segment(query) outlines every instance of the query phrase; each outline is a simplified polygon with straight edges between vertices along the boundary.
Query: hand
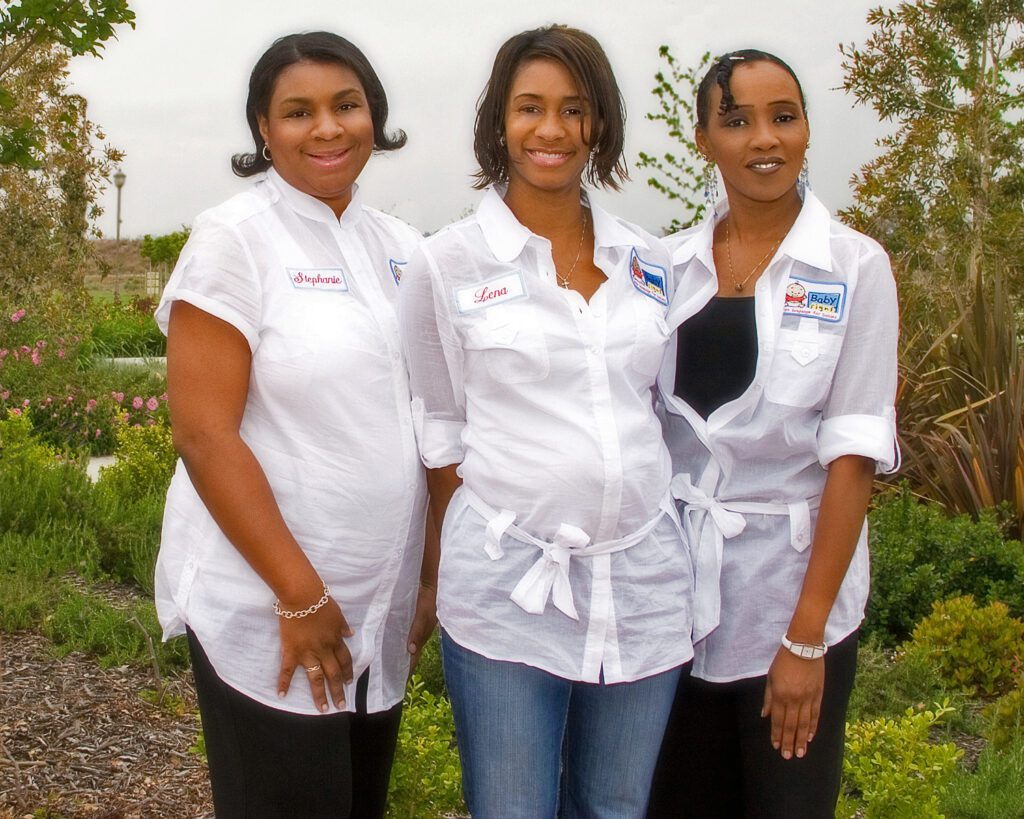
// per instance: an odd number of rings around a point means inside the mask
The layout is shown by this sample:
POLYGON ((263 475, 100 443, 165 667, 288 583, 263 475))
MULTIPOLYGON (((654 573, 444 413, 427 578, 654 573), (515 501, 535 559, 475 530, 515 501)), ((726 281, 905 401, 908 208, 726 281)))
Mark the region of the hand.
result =
POLYGON ((306 617, 289 619, 279 618, 282 658, 278 681, 278 696, 283 698, 287 694, 295 669, 300 666, 305 669, 315 705, 323 714, 329 710, 325 687, 330 690, 331 698, 338 709, 343 709, 345 705, 344 685, 351 682, 353 676, 351 655, 342 638, 354 635, 335 599, 329 598, 326 604, 316 612, 306 617))
POLYGON ((771 744, 786 759, 803 757, 807 751, 807 744, 812 740, 817 729, 824 684, 824 659, 808 660, 796 656, 784 647, 780 647, 768 673, 761 717, 771 717, 771 744))
POLYGON ((436 589, 421 582, 418 592, 415 611, 408 638, 407 649, 412 656, 409 673, 411 675, 418 664, 423 647, 432 634, 437 622, 436 613, 436 589))

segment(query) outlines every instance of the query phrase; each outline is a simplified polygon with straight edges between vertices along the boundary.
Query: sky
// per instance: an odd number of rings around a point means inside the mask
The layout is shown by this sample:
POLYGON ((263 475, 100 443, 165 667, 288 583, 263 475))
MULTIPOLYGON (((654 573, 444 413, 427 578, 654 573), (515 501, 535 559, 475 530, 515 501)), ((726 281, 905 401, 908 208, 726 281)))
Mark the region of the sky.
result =
MULTIPOLYGON (((88 99, 90 118, 101 127, 111 145, 123 150, 122 239, 169 232, 191 223, 196 214, 252 184, 231 175, 229 156, 253 149, 244 113, 248 76, 255 61, 275 38, 291 32, 325 29, 347 36, 366 53, 388 92, 391 126, 406 130, 410 141, 401 151, 372 157, 359 180, 365 203, 394 214, 428 232, 469 213, 481 195, 471 189, 473 112, 498 48, 510 35, 542 25, 562 22, 591 32, 607 51, 627 106, 626 154, 632 177, 620 193, 597 192, 594 199, 603 207, 658 234, 678 212, 678 207, 647 185, 648 172, 634 167, 638 151, 658 154, 675 147, 661 124, 647 121, 645 115, 656 108, 654 75, 663 67, 658 48, 667 44, 682 65, 696 64, 702 53, 756 47, 779 54, 800 76, 807 98, 811 130, 810 182, 819 197, 833 210, 850 204, 849 177, 878 153, 874 141, 885 132, 872 109, 857 105, 842 89, 840 42, 863 44, 870 31, 865 19, 868 9, 884 0, 721 0, 714 2, 682 0, 521 0, 513 5, 485 0, 383 0, 355 2, 348 0, 135 0, 136 28, 119 27, 117 40, 108 42, 101 58, 81 57, 71 63, 70 88, 88 99)), ((115 192, 112 183, 100 201, 107 210, 96 224, 106 237, 115 236, 115 192)))

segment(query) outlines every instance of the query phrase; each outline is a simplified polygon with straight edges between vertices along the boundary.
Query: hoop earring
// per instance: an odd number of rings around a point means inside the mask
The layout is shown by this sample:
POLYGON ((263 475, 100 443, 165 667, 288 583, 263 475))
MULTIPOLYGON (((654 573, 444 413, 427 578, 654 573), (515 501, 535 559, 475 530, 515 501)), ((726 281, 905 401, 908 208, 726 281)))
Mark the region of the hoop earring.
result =
POLYGON ((713 210, 719 198, 719 194, 718 177, 715 164, 709 161, 705 166, 703 174, 704 190, 704 197, 705 205, 708 210, 713 210))
POLYGON ((812 190, 809 182, 808 161, 805 155, 798 179, 796 184, 798 193, 802 199, 807 191, 812 190))
POLYGON ((262 158, 268 162, 272 161, 268 145, 265 143, 262 149, 261 154, 262 158))

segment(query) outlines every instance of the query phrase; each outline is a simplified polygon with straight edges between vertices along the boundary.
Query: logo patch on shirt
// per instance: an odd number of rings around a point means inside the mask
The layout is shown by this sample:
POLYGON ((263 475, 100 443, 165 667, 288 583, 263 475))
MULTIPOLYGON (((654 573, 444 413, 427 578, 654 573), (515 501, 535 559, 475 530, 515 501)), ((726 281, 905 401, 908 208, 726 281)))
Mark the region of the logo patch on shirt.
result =
POLYGON ((389 259, 389 267, 392 275, 395 281, 396 285, 400 285, 402 274, 405 266, 408 262, 389 259))
POLYGON ((300 289, 347 292, 349 288, 343 271, 339 268, 285 268, 293 287, 300 289))
POLYGON ((456 288, 454 294, 458 311, 463 314, 493 306, 500 303, 526 297, 527 293, 521 272, 515 272, 494 278, 486 282, 466 287, 456 288))
POLYGON ((643 261, 638 255, 634 247, 631 252, 629 262, 631 279, 635 288, 645 295, 664 305, 668 304, 666 285, 666 270, 660 266, 643 261))
POLYGON ((783 315, 790 315, 813 318, 832 323, 839 322, 842 318, 845 307, 846 295, 846 284, 816 282, 791 276, 786 286, 783 315))

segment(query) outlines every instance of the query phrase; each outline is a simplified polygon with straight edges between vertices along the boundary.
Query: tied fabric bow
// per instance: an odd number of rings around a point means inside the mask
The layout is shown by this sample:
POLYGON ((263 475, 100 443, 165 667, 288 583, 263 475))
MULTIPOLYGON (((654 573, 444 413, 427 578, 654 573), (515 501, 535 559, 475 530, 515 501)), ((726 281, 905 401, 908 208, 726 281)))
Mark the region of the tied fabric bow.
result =
POLYGON ((693 641, 698 641, 712 631, 719 623, 721 602, 720 587, 720 577, 725 540, 739 535, 746 527, 746 520, 742 514, 727 509, 721 502, 693 484, 688 473, 674 475, 670 486, 673 497, 685 503, 683 521, 686 536, 691 548, 695 553, 695 579, 693 641), (698 528, 694 516, 700 512, 705 513, 698 528), (708 526, 709 517, 712 525, 708 526))

